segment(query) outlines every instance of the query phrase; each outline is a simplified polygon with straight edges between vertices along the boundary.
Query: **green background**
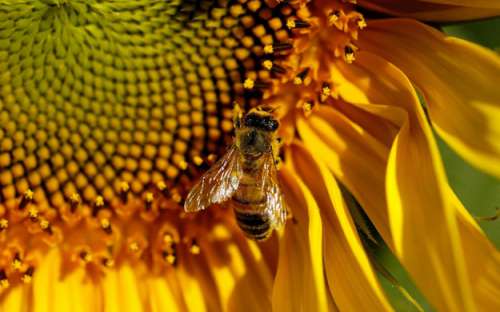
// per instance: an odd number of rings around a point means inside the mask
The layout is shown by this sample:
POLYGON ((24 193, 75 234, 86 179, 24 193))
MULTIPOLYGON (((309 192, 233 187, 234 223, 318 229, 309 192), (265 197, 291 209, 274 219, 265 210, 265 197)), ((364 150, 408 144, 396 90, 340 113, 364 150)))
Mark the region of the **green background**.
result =
MULTIPOLYGON (((471 214, 475 216, 491 216, 495 214, 495 209, 500 206, 500 180, 477 170, 466 162, 446 145, 443 141, 438 138, 442 158, 444 162, 450 184, 471 214)), ((500 18, 485 20, 442 26, 443 30, 450 35, 462 38, 477 43, 494 50, 500 53, 500 18)), ((434 311, 416 288, 407 274, 394 257, 385 248, 377 254, 377 258, 422 307, 426 311, 434 311)), ((396 311, 419 311, 398 290, 395 286, 382 277, 380 279, 396 311)), ((492 242, 499 248, 500 244, 500 220, 479 222, 481 227, 492 242)), ((500 77, 498 77, 500 86, 500 77)))

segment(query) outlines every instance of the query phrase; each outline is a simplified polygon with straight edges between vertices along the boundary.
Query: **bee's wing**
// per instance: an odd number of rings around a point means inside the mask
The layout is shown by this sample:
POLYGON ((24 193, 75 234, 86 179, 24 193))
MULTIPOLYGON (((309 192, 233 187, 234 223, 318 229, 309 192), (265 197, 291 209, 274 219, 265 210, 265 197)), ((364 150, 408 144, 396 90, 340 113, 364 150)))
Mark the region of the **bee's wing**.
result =
POLYGON ((265 154, 262 169, 262 182, 263 193, 266 194, 266 213, 271 219, 271 224, 275 229, 280 227, 286 222, 286 208, 284 202, 283 194, 280 188, 280 184, 278 179, 276 165, 272 153, 265 154))
POLYGON ((184 209, 187 212, 193 212, 205 209, 212 204, 223 202, 231 197, 238 187, 242 172, 238 148, 234 144, 222 158, 211 167, 207 172, 203 174, 199 181, 192 189, 185 200, 184 209))

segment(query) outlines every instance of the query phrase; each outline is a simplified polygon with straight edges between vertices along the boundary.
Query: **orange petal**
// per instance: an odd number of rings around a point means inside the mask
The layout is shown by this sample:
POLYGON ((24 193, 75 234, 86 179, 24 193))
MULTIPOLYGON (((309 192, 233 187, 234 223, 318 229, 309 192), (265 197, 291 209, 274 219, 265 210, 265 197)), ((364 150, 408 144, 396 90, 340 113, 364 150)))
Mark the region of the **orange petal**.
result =
POLYGON ((35 272, 32 282, 32 301, 30 305, 35 312, 70 311, 82 311, 87 309, 97 311, 101 308, 103 300, 99 288, 86 276, 86 272, 80 267, 66 276, 61 275, 60 267, 62 254, 57 248, 49 252, 35 272))
POLYGON ((293 145, 290 153, 295 171, 299 173, 300 177, 311 191, 320 208, 323 224, 324 240, 324 257, 326 274, 331 293, 338 308, 342 311, 346 310, 363 311, 387 311, 392 310, 376 277, 362 244, 336 181, 320 159, 313 156, 301 145, 293 145))
POLYGON ((483 232, 450 188, 448 188, 449 193, 447 197, 451 199, 451 203, 455 207, 458 220, 460 235, 466 254, 471 256, 466 256, 465 261, 469 274, 470 283, 478 306, 485 310, 494 310, 500 307, 500 297, 498 294, 500 290, 500 252, 498 252, 492 243, 486 240, 483 232))
POLYGON ((471 43, 459 39, 448 37, 432 28, 412 20, 396 19, 394 20, 374 21, 360 37, 359 43, 362 48, 377 53, 400 68, 422 92, 428 104, 431 119, 438 132, 450 146, 472 164, 488 173, 500 177, 500 93, 498 87, 500 72, 500 57, 494 53, 471 43))
POLYGON ((432 3, 441 4, 452 5, 470 7, 493 8, 500 8, 500 1, 496 0, 423 0, 421 1, 432 3))
POLYGON ((369 9, 382 12, 391 15, 414 18, 422 20, 435 21, 460 21, 497 16, 500 12, 500 1, 494 0, 486 0, 480 1, 468 0, 452 0, 448 1, 444 0, 438 0, 434 1, 428 0, 408 0, 404 1, 396 0, 359 0, 359 5, 369 9))
POLYGON ((334 174, 351 191, 364 207, 366 212, 386 242, 390 245, 392 244, 392 236, 390 232, 384 186, 386 165, 388 154, 388 148, 378 141, 366 131, 332 108, 326 107, 320 107, 318 113, 310 116, 308 120, 300 119, 296 122, 300 137, 304 139, 305 146, 316 153, 334 174))
POLYGON ((151 312, 174 311, 172 312, 180 311, 180 308, 173 293, 164 277, 151 277, 147 279, 146 283, 150 296, 147 302, 149 303, 151 312))
POLYGON ((210 270, 217 289, 218 295, 224 311, 271 311, 271 302, 272 280, 270 273, 263 268, 257 268, 264 265, 259 249, 254 249, 250 252, 245 244, 254 244, 254 242, 249 242, 243 237, 241 233, 235 231, 234 228, 219 224, 214 227, 213 232, 205 237, 200 237, 199 241, 202 252, 200 255, 205 257, 207 264, 207 269, 210 270))
POLYGON ((9 289, 7 294, 3 295, 4 297, 0 303, 0 311, 27 311, 29 306, 28 300, 29 286, 16 287, 13 289, 9 289))
POLYGON ((366 52, 358 54, 358 67, 359 81, 371 80, 371 84, 358 83, 368 95, 397 90, 401 98, 392 104, 406 110, 409 120, 403 126, 397 140, 392 148, 387 177, 388 200, 392 231, 397 255, 409 271, 424 293, 436 307, 446 310, 460 302, 460 309, 479 307, 483 310, 488 310, 495 306, 490 292, 497 293, 500 288, 500 272, 498 264, 498 254, 494 249, 456 198, 451 197, 434 139, 424 117, 411 85, 403 73, 387 61, 366 52), (478 263, 484 261, 488 264, 488 270, 483 270, 478 263), (486 283, 485 287, 469 287, 477 283, 486 283), (378 92, 373 92, 370 88, 375 88, 378 92), (439 290, 443 294, 435 296, 439 290))
POLYGON ((328 311, 328 294, 323 269, 324 269, 322 253, 323 241, 322 233, 323 229, 318 207, 312 195, 305 185, 300 181, 290 169, 284 167, 280 172, 287 207, 291 210, 296 222, 288 222, 285 227, 284 234, 280 241, 280 247, 278 269, 276 274, 272 298, 274 311, 328 311))

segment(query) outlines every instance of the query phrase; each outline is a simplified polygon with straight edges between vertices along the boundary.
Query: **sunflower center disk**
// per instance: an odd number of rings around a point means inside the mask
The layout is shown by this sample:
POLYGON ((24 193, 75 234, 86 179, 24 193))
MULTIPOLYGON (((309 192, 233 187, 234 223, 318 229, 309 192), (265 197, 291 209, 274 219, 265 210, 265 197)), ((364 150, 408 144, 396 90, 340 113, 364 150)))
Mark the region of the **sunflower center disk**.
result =
POLYGON ((0 5, 0 145, 0 286, 7 287, 13 283, 29 282, 41 258, 50 246, 57 245, 68 262, 105 269, 124 259, 147 259, 165 266, 176 264, 180 247, 196 255, 201 251, 195 237, 197 222, 182 213, 181 204, 193 180, 210 165, 230 139, 233 100, 248 107, 256 105, 286 73, 285 67, 279 64, 287 59, 295 40, 309 25, 298 16, 299 4, 267 3, 260 1, 132 1, 40 0, 0 5))

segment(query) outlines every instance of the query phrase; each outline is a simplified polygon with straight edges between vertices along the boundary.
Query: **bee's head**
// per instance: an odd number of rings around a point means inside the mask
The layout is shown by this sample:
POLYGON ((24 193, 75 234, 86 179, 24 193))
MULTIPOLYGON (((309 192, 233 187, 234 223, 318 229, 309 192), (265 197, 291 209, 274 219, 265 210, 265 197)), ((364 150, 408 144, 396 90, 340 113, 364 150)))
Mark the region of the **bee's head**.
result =
POLYGON ((264 111, 251 110, 235 123, 237 140, 239 148, 245 155, 257 157, 263 153, 268 152, 272 149, 271 142, 274 134, 277 130, 279 126, 279 122, 269 113, 264 111))
POLYGON ((263 131, 270 132, 274 132, 279 128, 279 123, 271 114, 262 112, 250 112, 244 116, 242 120, 242 123, 244 127, 254 128, 263 131))
POLYGON ((238 131, 237 135, 238 139, 239 147, 242 153, 251 156, 257 157, 263 153, 267 152, 271 149, 270 138, 270 133, 254 128, 247 127, 238 131))
POLYGON ((278 121, 270 114, 265 112, 250 112, 242 118, 240 127, 237 129, 236 134, 239 147, 243 154, 258 156, 265 152, 269 152, 271 148, 271 140, 275 131, 278 129, 279 125, 278 121))

